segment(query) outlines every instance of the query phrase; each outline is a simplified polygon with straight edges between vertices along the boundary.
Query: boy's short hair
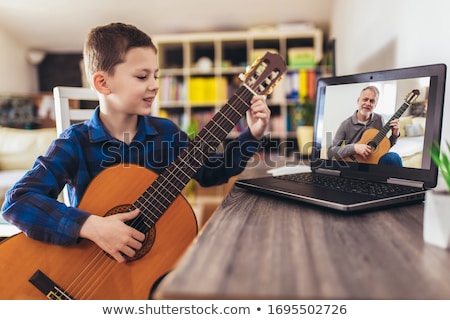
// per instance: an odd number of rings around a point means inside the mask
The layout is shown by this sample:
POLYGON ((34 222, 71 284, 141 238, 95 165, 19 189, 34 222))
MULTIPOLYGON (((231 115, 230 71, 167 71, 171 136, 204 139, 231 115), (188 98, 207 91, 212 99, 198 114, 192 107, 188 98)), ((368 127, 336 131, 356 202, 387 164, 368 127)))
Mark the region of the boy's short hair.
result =
POLYGON ((129 49, 136 47, 148 47, 153 49, 157 54, 157 49, 149 36, 145 33, 134 26, 129 24, 119 23, 113 23, 93 28, 88 35, 84 45, 83 56, 85 67, 85 73, 90 84, 92 77, 97 71, 104 71, 110 74, 114 74, 114 67, 118 64, 123 62, 125 55, 129 49))

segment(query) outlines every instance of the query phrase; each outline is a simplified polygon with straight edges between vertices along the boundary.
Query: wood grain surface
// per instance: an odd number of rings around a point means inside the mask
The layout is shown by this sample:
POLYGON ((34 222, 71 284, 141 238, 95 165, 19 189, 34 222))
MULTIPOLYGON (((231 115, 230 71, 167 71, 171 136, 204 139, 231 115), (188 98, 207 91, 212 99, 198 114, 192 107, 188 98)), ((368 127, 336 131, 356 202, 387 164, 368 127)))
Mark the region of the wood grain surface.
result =
POLYGON ((450 299, 450 252, 424 243, 423 238, 423 203, 355 214, 349 214, 282 199, 278 199, 233 187, 226 198, 176 267, 160 284, 155 297, 166 299, 450 299))

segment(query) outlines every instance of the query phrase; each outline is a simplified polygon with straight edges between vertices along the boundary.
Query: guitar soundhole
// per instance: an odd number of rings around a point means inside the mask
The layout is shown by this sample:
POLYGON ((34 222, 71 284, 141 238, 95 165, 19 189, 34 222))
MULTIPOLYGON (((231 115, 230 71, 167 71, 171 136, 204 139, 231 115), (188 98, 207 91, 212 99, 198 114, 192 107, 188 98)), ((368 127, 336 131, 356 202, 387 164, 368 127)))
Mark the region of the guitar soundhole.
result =
MULTIPOLYGON (((131 257, 125 257, 128 263, 129 262, 135 261, 141 258, 148 253, 151 249, 154 243, 156 236, 156 229, 154 225, 153 227, 151 227, 149 231, 145 233, 145 238, 143 242, 143 247, 142 245, 141 249, 136 252, 135 256, 131 257)), ((105 216, 107 216, 119 213, 125 212, 132 206, 129 204, 123 204, 125 205, 120 205, 113 208, 107 212, 105 216)))
POLYGON ((378 145, 375 141, 370 141, 369 143, 368 141, 368 146, 371 147, 372 152, 374 152, 376 149, 378 145))

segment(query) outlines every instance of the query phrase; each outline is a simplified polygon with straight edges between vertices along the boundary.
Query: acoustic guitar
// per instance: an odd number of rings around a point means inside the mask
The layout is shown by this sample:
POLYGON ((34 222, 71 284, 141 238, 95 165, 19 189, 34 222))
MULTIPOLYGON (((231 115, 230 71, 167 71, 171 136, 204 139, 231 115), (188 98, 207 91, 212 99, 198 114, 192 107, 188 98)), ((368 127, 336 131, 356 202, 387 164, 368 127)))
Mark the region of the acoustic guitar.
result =
POLYGON ((406 95, 405 101, 402 105, 389 120, 383 127, 380 131, 374 128, 370 128, 365 130, 357 144, 366 144, 371 148, 371 152, 367 158, 363 158, 363 157, 357 154, 344 158, 344 161, 352 161, 360 163, 377 164, 380 158, 390 150, 391 146, 389 139, 386 136, 390 129, 391 131, 390 123, 392 120, 400 118, 410 105, 415 102, 420 93, 418 89, 415 89, 406 95))
POLYGON ((143 246, 133 258, 129 258, 126 263, 118 263, 91 241, 83 239, 75 246, 58 246, 34 240, 20 233, 5 240, 0 246, 0 299, 46 299, 58 300, 81 299, 147 299, 155 283, 173 269, 178 260, 196 236, 197 232, 197 222, 193 211, 181 192, 193 176, 201 167, 208 156, 212 154, 249 108, 253 95, 265 95, 270 93, 286 71, 286 64, 279 55, 267 52, 262 58, 258 59, 242 77, 243 83, 229 100, 213 117, 179 156, 164 172, 158 175, 145 168, 129 164, 122 164, 105 169, 91 182, 79 205, 80 209, 101 216, 110 215, 139 208, 140 216, 126 223, 146 234, 143 246))

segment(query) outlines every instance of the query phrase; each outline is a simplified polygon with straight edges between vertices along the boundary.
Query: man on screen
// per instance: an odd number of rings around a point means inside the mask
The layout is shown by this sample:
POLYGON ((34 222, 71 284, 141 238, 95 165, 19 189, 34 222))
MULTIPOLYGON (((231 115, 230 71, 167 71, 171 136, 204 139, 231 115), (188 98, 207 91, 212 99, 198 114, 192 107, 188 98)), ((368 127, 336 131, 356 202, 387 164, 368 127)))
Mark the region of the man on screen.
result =
MULTIPOLYGON (((339 160, 352 161, 371 163, 371 157, 375 149, 371 145, 361 139, 365 131, 371 128, 380 130, 384 127, 383 119, 381 115, 373 112, 377 104, 379 96, 379 90, 374 86, 366 86, 361 92, 357 100, 358 108, 353 114, 341 123, 334 137, 332 144, 328 149, 328 159, 334 158, 339 160)), ((386 151, 384 154, 373 163, 388 165, 402 166, 402 158, 396 153, 386 151)), ((396 142, 400 134, 398 118, 389 122, 392 132, 389 138, 389 142, 386 149, 390 149, 396 142)))

